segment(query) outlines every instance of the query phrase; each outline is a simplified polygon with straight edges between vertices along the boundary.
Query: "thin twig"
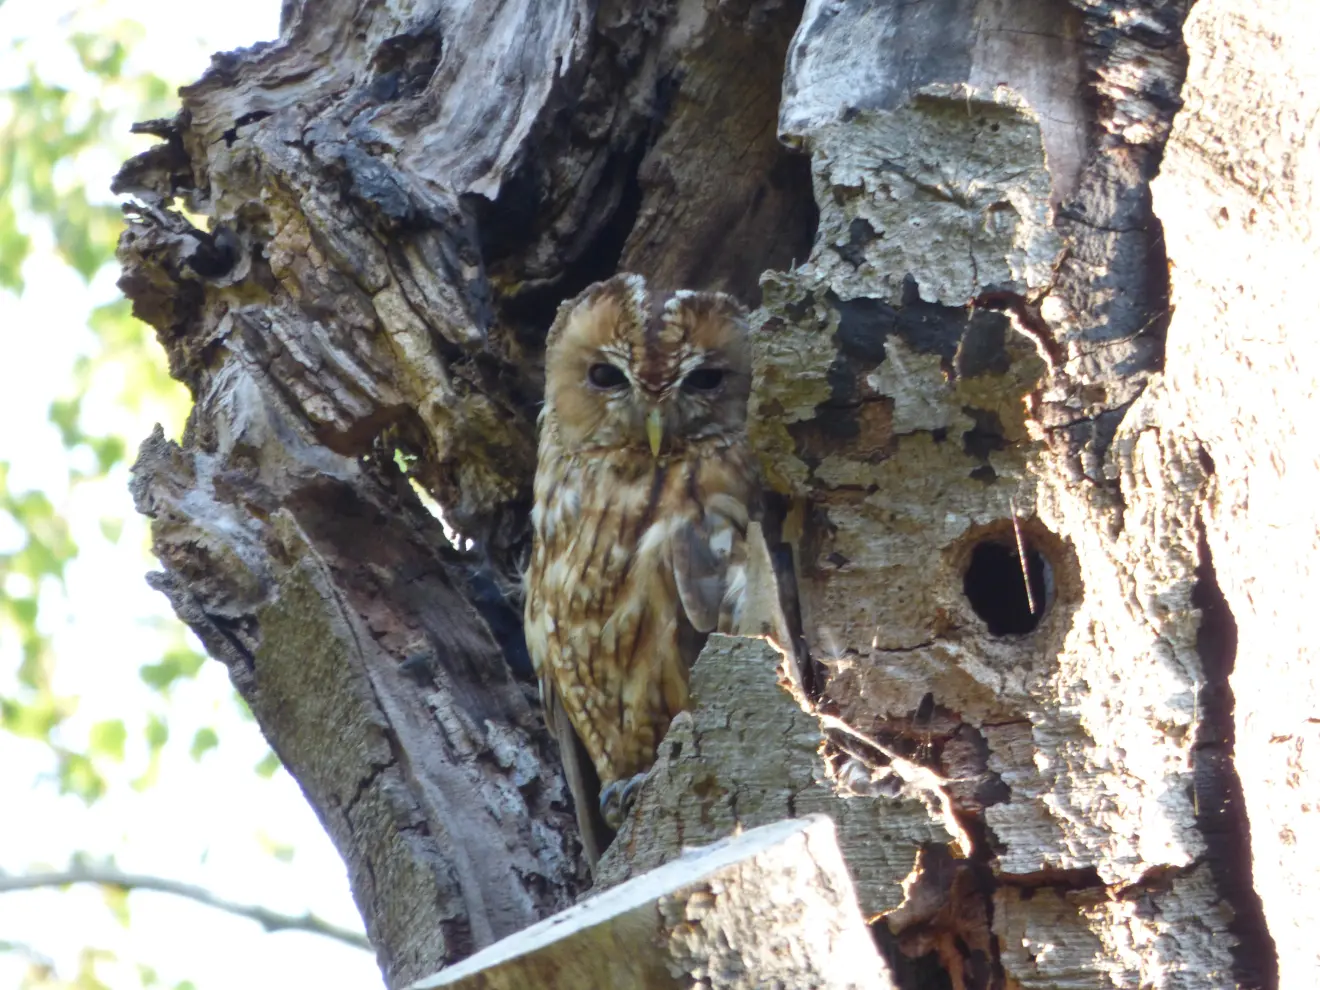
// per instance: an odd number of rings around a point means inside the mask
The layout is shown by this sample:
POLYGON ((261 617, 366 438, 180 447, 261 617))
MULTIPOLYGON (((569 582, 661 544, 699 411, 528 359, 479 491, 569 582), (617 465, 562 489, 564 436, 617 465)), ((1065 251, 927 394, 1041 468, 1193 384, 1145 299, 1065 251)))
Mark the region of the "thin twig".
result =
POLYGON ((268 932, 289 930, 306 932, 323 936, 363 950, 371 951, 371 945, 363 934, 334 925, 310 913, 299 916, 285 915, 260 906, 240 904, 220 897, 201 887, 150 875, 126 873, 110 867, 79 865, 65 870, 13 875, 0 873, 0 893, 66 886, 73 884, 90 884, 126 890, 150 890, 186 898, 215 909, 257 922, 268 932))
POLYGON ((0 953, 8 953, 22 958, 32 967, 47 973, 56 973, 55 961, 26 943, 0 939, 0 953))
POLYGON ((952 782, 934 770, 903 756, 890 747, 856 729, 841 718, 817 710, 815 713, 824 728, 837 730, 865 744, 890 760, 890 767, 906 781, 937 791, 952 782))
POLYGON ((1030 578, 1026 548, 1020 525, 1015 499, 1010 498, 1010 504, 1012 521, 1018 555, 1029 607, 1029 611, 1032 616, 1037 615, 1037 605, 1030 578))

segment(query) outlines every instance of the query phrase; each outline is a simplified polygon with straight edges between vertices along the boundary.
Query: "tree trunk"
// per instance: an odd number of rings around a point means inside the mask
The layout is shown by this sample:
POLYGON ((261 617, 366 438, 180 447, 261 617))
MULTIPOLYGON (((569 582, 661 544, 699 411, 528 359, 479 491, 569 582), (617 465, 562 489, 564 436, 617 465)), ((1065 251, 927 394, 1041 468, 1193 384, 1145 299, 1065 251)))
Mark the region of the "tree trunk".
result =
POLYGON ((150 578, 222 662, 348 863, 353 889, 390 987, 401 987, 570 905, 589 885, 559 763, 540 718, 520 628, 543 337, 559 302, 618 269, 644 273, 655 284, 726 289, 755 307, 754 429, 770 506, 763 521, 789 624, 805 662, 797 700, 747 688, 782 711, 795 756, 759 742, 755 705, 738 695, 745 648, 714 645, 692 717, 675 721, 676 740, 723 739, 712 753, 661 746, 661 768, 611 855, 621 876, 745 825, 808 810, 781 799, 738 803, 754 781, 794 779, 837 823, 859 894, 897 985, 965 988, 1303 986, 1317 961, 1305 893, 1316 869, 1294 860, 1316 817, 1303 781, 1317 696, 1304 626, 1316 508, 1289 497, 1317 475, 1318 448, 1296 425, 1315 407, 1314 373, 1297 357, 1307 277, 1317 265, 1306 242, 1315 157, 1305 148, 1316 111, 1313 39, 1296 30, 1284 0, 434 0, 386 5, 286 2, 280 41, 217 57, 178 114, 143 128, 163 139, 127 164, 115 185, 138 202, 121 243, 123 285, 197 405, 181 443, 149 438, 134 471, 139 508, 150 516, 163 571, 150 578), (1233 669, 1239 642, 1260 657, 1244 683, 1233 669), (439 504, 450 539, 411 485, 439 504), (176 205, 211 218, 196 230, 176 205))

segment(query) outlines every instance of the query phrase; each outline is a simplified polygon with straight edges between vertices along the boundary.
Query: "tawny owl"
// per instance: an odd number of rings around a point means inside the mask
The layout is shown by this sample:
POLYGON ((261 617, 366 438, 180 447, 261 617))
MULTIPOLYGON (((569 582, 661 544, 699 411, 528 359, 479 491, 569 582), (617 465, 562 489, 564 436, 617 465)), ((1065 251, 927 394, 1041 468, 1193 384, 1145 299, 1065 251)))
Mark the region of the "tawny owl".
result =
POLYGON ((733 629, 745 589, 745 533, 758 489, 756 467, 745 434, 751 368, 744 311, 734 299, 719 293, 652 294, 639 275, 620 275, 590 287, 561 308, 547 338, 546 385, 532 515, 534 546, 526 583, 525 630, 551 728, 559 740, 589 861, 593 864, 610 836, 600 822, 616 828, 620 805, 636 776, 647 770, 673 716, 688 705, 688 671, 710 631, 733 629))

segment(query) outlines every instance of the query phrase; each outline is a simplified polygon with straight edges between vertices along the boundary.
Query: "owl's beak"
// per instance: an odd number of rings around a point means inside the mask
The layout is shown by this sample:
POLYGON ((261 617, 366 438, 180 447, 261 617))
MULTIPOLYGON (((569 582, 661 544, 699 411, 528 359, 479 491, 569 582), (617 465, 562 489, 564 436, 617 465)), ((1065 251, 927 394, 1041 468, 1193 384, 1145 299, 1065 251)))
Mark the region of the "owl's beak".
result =
POLYGON ((645 428, 650 448, 654 457, 658 459, 663 439, 663 419, 661 409, 652 407, 646 418, 645 428))

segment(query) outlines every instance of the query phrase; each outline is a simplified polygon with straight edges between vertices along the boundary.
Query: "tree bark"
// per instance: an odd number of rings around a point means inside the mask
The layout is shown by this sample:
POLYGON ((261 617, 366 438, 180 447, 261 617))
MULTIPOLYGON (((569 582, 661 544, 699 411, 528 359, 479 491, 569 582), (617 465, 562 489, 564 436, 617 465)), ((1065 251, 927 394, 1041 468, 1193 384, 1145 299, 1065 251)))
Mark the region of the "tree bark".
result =
POLYGON ((884 977, 874 944, 859 913, 852 885, 829 818, 818 814, 807 819, 776 822, 699 849, 689 849, 668 865, 592 898, 415 985, 411 990, 521 990, 530 986, 544 990, 682 990, 694 986, 717 990, 894 990, 884 977))
POLYGON ((1320 863, 1306 852, 1320 839, 1320 808, 1313 799, 1320 730, 1313 603, 1320 515, 1313 493, 1320 491, 1320 439, 1308 428, 1317 411, 1319 351, 1312 332, 1310 291, 1320 270, 1311 223, 1320 179, 1313 124, 1320 112, 1320 71, 1313 9, 1294 3, 1202 0, 1185 27, 1191 55, 1183 112, 1177 118, 1154 196, 1168 236, 1175 310, 1169 333, 1166 376, 1156 397, 1159 420, 1196 437, 1210 481, 1198 511, 1202 584, 1202 720, 1197 779, 1210 861, 1240 901, 1246 901, 1243 952, 1277 950, 1277 973, 1262 974, 1284 987, 1307 987, 1320 971, 1320 948, 1314 936, 1320 912, 1314 893, 1320 883, 1320 863))
POLYGON ((1181 0, 735 0, 422 2, 388 7, 339 0, 286 5, 280 40, 216 58, 174 119, 142 125, 163 143, 124 166, 115 186, 136 200, 121 244, 122 284, 197 401, 184 438, 144 443, 133 484, 164 569, 151 577, 230 674, 342 853, 388 985, 398 988, 567 907, 588 887, 557 755, 540 719, 519 621, 543 336, 560 301, 619 269, 665 285, 727 289, 756 307, 753 429, 768 487, 764 530, 796 659, 783 695, 743 646, 707 650, 693 714, 679 719, 609 862, 621 878, 742 825, 808 810, 782 795, 806 793, 836 819, 874 934, 900 987, 1274 986, 1315 966, 1303 889, 1315 871, 1294 861, 1315 813, 1301 786, 1316 708, 1304 614, 1317 510, 1288 497, 1316 475, 1316 443, 1295 426, 1315 404, 1314 375, 1298 357, 1313 165, 1304 144, 1315 64, 1283 1, 1181 0), (1245 683, 1234 667, 1239 642, 1261 658, 1245 683), (414 484, 436 500, 452 538, 416 497, 414 484), (1274 122, 1263 147, 1249 121, 1274 122), (177 205, 210 219, 194 230, 177 205))

